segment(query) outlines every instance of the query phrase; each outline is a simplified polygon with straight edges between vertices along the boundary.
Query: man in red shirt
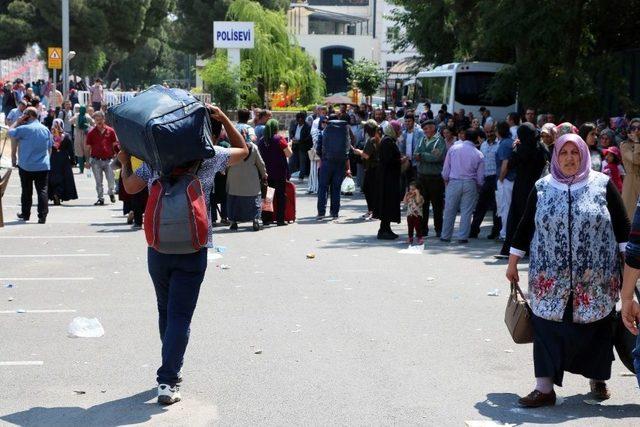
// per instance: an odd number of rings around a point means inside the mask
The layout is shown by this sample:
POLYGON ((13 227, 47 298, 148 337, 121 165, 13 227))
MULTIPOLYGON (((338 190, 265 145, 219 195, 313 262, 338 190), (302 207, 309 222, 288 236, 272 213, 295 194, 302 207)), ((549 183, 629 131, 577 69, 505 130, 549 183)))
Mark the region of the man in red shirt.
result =
POLYGON ((103 172, 106 177, 108 185, 108 192, 111 202, 115 203, 114 189, 115 185, 114 173, 110 165, 116 154, 116 149, 118 146, 118 142, 115 130, 105 124, 105 117, 103 111, 96 111, 93 116, 95 123, 95 127, 87 134, 86 143, 90 150, 91 166, 96 183, 96 188, 98 199, 94 206, 104 205, 103 172))

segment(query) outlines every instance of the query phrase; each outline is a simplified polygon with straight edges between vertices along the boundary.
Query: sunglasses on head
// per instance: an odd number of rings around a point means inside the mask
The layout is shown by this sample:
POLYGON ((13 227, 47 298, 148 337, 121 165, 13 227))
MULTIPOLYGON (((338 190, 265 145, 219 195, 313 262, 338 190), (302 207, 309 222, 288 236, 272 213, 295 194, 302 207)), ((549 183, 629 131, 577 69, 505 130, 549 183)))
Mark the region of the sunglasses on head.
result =
POLYGON ((640 125, 634 125, 629 127, 629 131, 635 131, 640 130, 640 125))

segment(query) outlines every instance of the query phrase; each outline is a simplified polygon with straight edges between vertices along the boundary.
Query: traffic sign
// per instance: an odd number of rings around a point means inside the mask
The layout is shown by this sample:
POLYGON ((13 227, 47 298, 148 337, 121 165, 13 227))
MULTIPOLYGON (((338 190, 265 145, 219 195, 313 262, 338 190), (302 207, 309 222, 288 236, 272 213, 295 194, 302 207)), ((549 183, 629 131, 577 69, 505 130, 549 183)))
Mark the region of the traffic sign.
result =
POLYGON ((62 69, 62 47, 48 47, 48 69, 62 69))

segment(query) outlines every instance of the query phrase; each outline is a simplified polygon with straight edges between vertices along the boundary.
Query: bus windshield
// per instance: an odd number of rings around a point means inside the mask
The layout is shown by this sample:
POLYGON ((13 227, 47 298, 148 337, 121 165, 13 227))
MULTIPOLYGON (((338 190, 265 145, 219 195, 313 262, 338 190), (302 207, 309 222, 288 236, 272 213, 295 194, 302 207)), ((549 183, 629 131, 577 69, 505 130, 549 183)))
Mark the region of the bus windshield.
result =
POLYGON ((430 103, 437 104, 448 104, 449 100, 449 93, 451 85, 451 77, 441 77, 424 77, 415 79, 417 88, 416 92, 417 98, 417 102, 422 103, 429 101, 430 103))
POLYGON ((495 73, 489 72, 466 72, 456 74, 455 91, 455 102, 465 105, 505 106, 511 105, 515 103, 515 94, 494 99, 488 95, 487 90, 495 73))

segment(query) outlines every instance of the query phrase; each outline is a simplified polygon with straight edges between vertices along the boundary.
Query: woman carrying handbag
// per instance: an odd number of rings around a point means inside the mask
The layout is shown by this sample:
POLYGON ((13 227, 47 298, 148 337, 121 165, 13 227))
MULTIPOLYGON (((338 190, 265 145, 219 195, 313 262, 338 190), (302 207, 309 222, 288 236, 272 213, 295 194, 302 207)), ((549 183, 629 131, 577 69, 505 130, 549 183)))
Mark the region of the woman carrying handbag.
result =
POLYGON ((522 407, 536 407, 556 405, 555 385, 562 386, 564 372, 579 374, 589 379, 592 397, 597 400, 606 400, 611 396, 605 381, 610 378, 613 355, 613 323, 620 284, 620 258, 629 234, 629 222, 619 193, 606 175, 591 170, 588 145, 576 134, 565 134, 556 141, 551 164, 551 173, 537 181, 529 196, 525 212, 513 238, 506 277, 511 283, 519 283, 517 263, 530 247, 529 282, 529 297, 533 335, 533 354, 536 385, 532 392, 518 401, 522 407))

